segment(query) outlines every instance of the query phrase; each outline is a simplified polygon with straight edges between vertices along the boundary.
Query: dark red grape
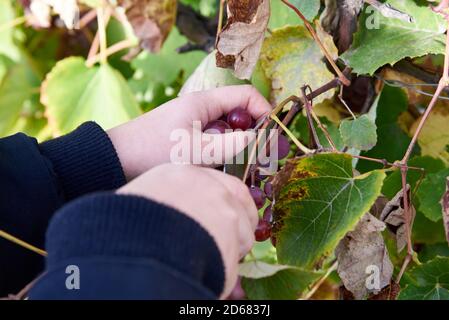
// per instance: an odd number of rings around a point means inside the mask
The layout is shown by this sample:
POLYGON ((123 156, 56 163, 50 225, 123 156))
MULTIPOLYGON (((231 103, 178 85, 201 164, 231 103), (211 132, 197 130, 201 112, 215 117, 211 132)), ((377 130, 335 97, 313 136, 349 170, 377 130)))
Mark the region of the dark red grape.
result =
POLYGON ((262 219, 260 219, 256 228, 255 233, 255 237, 256 241, 261 242, 267 240, 271 235, 271 224, 268 222, 262 219))
POLYGON ((231 128, 228 123, 225 122, 221 120, 210 121, 204 128, 203 131, 207 133, 214 134, 221 134, 225 133, 225 130, 230 130, 231 128))
POLYGON ((252 186, 249 188, 250 192, 250 193, 255 203, 257 208, 259 209, 263 207, 265 203, 266 198, 264 192, 258 187, 252 186))
POLYGON ((279 135, 278 138, 278 158, 279 160, 283 159, 288 156, 290 149, 290 144, 287 137, 283 135, 279 135))
POLYGON ((264 211, 263 217, 262 219, 270 223, 273 221, 273 218, 271 205, 270 205, 266 207, 264 211))
POLYGON ((244 109, 240 107, 238 107, 229 112, 229 113, 227 117, 227 122, 233 130, 239 129, 244 131, 248 130, 251 126, 252 122, 252 118, 250 114, 244 109))
POLYGON ((273 188, 271 182, 266 182, 264 186, 264 190, 266 197, 270 200, 274 199, 273 198, 273 188))

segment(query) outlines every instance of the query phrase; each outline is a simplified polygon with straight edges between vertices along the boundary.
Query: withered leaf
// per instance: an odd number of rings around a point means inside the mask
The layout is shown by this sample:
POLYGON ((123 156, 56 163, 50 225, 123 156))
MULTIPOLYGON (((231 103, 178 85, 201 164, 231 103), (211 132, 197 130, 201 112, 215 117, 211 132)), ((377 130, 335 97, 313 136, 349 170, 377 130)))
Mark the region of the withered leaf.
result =
POLYGON ((228 19, 226 24, 219 34, 217 44, 217 66, 224 68, 232 68, 236 77, 243 79, 249 79, 257 63, 267 27, 270 15, 270 0, 230 0, 228 3, 228 19))
POLYGON ((388 251, 386 247, 381 233, 386 227, 384 223, 367 212, 359 222, 354 231, 348 232, 338 245, 335 252, 337 257, 338 263, 337 271, 346 289, 352 292, 356 300, 365 298, 368 293, 378 291, 390 284, 391 279, 393 272, 393 266, 389 258, 388 251), (379 276, 376 280, 378 286, 373 288, 366 285, 371 276, 379 276), (377 268, 379 274, 371 273, 370 268, 377 268))
POLYGON ((368 300, 396 300, 397 296, 399 295, 400 291, 401 288, 399 284, 392 280, 390 284, 381 290, 378 294, 374 294, 369 296, 368 300))
POLYGON ((162 45, 170 32, 176 20, 177 0, 119 0, 118 2, 126 11, 126 15, 134 31, 135 36, 139 39, 141 47, 152 52, 157 52, 161 49, 162 45))
POLYGON ((444 228, 445 228, 446 238, 449 245, 449 176, 447 179, 446 186, 446 190, 441 200, 443 218, 444 228))
MULTIPOLYGON (((386 223, 389 231, 396 235, 397 252, 401 252, 407 244, 407 238, 405 220, 404 215, 404 211, 403 190, 401 189, 392 200, 387 203, 381 213, 380 219, 386 223)), ((414 206, 410 203, 409 207, 411 212, 411 223, 414 220, 416 213, 414 206)), ((411 186, 407 185, 408 199, 410 199, 410 187, 411 186)))

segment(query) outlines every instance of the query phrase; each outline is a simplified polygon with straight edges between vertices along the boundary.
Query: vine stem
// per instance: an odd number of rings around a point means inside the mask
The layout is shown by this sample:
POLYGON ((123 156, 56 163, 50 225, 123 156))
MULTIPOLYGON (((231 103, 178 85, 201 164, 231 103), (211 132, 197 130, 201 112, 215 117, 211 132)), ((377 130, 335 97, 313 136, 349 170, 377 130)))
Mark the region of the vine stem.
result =
POLYGON ((332 265, 326 272, 313 286, 310 290, 301 300, 309 300, 316 292, 321 286, 324 282, 330 275, 331 273, 337 269, 338 265, 338 261, 335 261, 332 265))
POLYGON ((0 237, 5 239, 22 247, 29 250, 34 252, 42 256, 47 256, 47 252, 32 245, 8 233, 0 229, 0 237))
POLYGON ((106 52, 107 48, 106 27, 105 11, 104 7, 99 7, 97 10, 98 32, 99 36, 100 52, 100 61, 103 65, 107 63, 107 54, 106 52))
MULTIPOLYGON (((128 48, 133 47, 136 45, 135 41, 131 39, 126 39, 115 44, 110 47, 107 48, 104 53, 107 57, 120 51, 128 48)), ((97 55, 90 57, 86 62, 86 66, 90 67, 101 60, 101 55, 97 55)))
MULTIPOLYGON (((402 160, 400 162, 402 186, 404 203, 404 219, 407 238, 407 257, 405 258, 397 281, 399 281, 402 275, 413 257, 414 251, 411 236, 412 224, 413 224, 410 205, 410 201, 407 190, 407 175, 408 169, 407 164, 420 134, 441 93, 449 83, 449 30, 446 34, 446 42, 443 74, 439 81, 438 86, 414 134, 402 160)), ((445 13, 441 12, 449 7, 449 1, 444 1, 437 7, 433 9, 443 14, 445 13)), ((445 17, 448 24, 448 30, 449 28, 449 18, 446 14, 445 17)))
POLYGON ((220 32, 222 31, 224 14, 224 8, 226 0, 220 0, 218 17, 218 21, 217 28, 215 45, 217 45, 220 32))
POLYGON ((346 86, 350 85, 350 81, 339 68, 334 61, 331 55, 318 36, 312 26, 298 8, 292 4, 287 0, 281 0, 284 4, 291 8, 300 18, 318 45, 328 61, 331 65, 334 70, 337 74, 341 82, 346 86))
POLYGON ((1 25, 0 26, 0 33, 3 32, 8 29, 13 28, 22 24, 26 22, 26 18, 25 16, 21 16, 7 22, 1 25))

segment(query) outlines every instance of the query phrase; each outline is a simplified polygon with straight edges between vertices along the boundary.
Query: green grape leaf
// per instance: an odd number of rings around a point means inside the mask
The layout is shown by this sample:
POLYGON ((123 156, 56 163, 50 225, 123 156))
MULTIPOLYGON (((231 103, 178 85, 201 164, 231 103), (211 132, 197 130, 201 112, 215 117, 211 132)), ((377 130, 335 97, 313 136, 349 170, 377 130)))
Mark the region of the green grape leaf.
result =
POLYGON ((377 138, 376 127, 375 123, 366 115, 362 115, 356 119, 346 119, 341 122, 340 127, 340 131, 343 141, 347 146, 360 150, 369 150, 375 146, 377 142, 377 138))
POLYGON ((243 288, 249 299, 258 300, 268 300, 295 299, 299 298, 300 294, 304 292, 310 284, 317 280, 323 274, 319 272, 309 271, 294 267, 282 265, 273 265, 258 261, 251 261, 240 264, 240 274, 242 277, 241 283, 243 288))
MULTIPOLYGON (((410 137, 398 126, 398 118, 401 113, 407 110, 408 106, 408 101, 405 92, 400 88, 396 88, 391 86, 385 85, 381 93, 377 98, 371 108, 368 116, 375 121, 377 129, 377 143, 372 149, 361 153, 362 156, 370 157, 380 159, 385 159, 392 162, 402 158, 410 142, 410 137)), ((361 172, 367 172, 376 169, 382 168, 382 164, 369 161, 359 161, 356 168, 361 172)))
POLYGON ((442 207, 440 201, 446 189, 446 179, 449 175, 449 169, 445 169, 436 173, 431 173, 426 176, 419 187, 416 194, 419 202, 419 206, 418 209, 430 220, 435 222, 439 221, 442 217, 442 207))
POLYGON ((354 37, 352 47, 340 57, 358 74, 368 74, 372 75, 378 68, 388 64, 393 64, 402 59, 408 57, 419 57, 430 53, 437 54, 444 54, 445 48, 445 38, 446 24, 443 17, 432 11, 425 0, 388 0, 387 3, 399 10, 410 15, 415 20, 411 23, 398 19, 385 17, 371 7, 364 12, 359 20, 359 27, 354 37))
MULTIPOLYGON (((289 129, 294 133, 296 137, 300 138, 305 144, 309 144, 310 135, 307 118, 301 114, 299 116, 295 117, 294 122, 290 125, 289 129)), ((337 149, 339 150, 343 149, 344 145, 338 128, 336 125, 325 117, 319 117, 321 122, 326 128, 329 134, 337 149)), ((317 132, 318 138, 323 147, 330 148, 331 146, 322 130, 317 126, 316 130, 317 132)))
POLYGON ((39 87, 41 82, 42 76, 35 64, 34 60, 23 52, 23 53, 16 64, 7 63, 3 81, 0 82, 0 136, 6 136, 21 131, 34 136, 40 139, 39 133, 47 123, 43 115, 43 107, 39 102, 39 87))
MULTIPOLYGON (((279 0, 271 0, 271 13, 268 28, 272 30, 275 29, 287 26, 303 25, 302 21, 294 11, 279 0)), ((307 19, 311 21, 316 17, 320 8, 320 0, 290 0, 289 2, 296 6, 307 19)))
MULTIPOLYGON (((440 159, 436 159, 429 156, 418 156, 411 159, 407 165, 418 168, 423 168, 427 174, 435 173, 444 169, 445 167, 444 163, 440 159)), ((383 186, 382 193, 391 200, 402 188, 401 175, 400 170, 396 170, 388 176, 385 180, 383 186)), ((418 170, 409 170, 407 174, 407 183, 410 184, 412 190, 414 190, 416 184, 423 176, 422 172, 418 170)))
POLYGON ((16 17, 15 11, 12 5, 12 1, 8 0, 0 0, 0 26, 4 27, 0 31, 0 54, 4 55, 10 59, 14 61, 20 60, 21 53, 19 49, 16 45, 18 30, 12 27, 8 27, 7 24, 14 20, 16 17))
MULTIPOLYGON (((276 30, 264 40, 260 57, 261 65, 266 74, 267 78, 271 80, 271 100, 276 105, 290 96, 299 94, 300 88, 306 84, 310 85, 313 88, 318 88, 323 84, 333 79, 334 75, 328 70, 323 58, 322 52, 305 27, 299 26, 295 27, 287 27, 276 30)), ((330 36, 321 31, 321 37, 328 49, 335 55, 337 50, 330 36)), ((330 90, 313 100, 317 104, 325 99, 333 96, 335 90, 330 90)))
POLYGON ((449 247, 447 242, 443 243, 438 243, 427 245, 423 245, 422 249, 419 252, 419 260, 422 262, 427 262, 433 259, 438 256, 440 256, 449 257, 449 247))
POLYGON ((47 76, 42 88, 41 102, 46 106, 46 113, 54 133, 58 135, 72 131, 83 122, 91 120, 102 126, 105 130, 125 122, 137 116, 141 113, 136 101, 125 80, 120 73, 106 64, 90 68, 86 67, 84 59, 77 57, 72 57, 59 61, 47 76))
POLYGON ((275 194, 274 217, 275 224, 272 232, 277 240, 277 249, 278 261, 283 264, 292 265, 308 269, 318 267, 325 257, 330 254, 348 231, 353 230, 359 220, 370 208, 380 194, 382 182, 385 177, 385 172, 378 170, 354 177, 351 156, 344 154, 333 154, 329 153, 294 159, 288 161, 282 170, 278 173, 273 182, 275 194))
POLYGON ((243 84, 247 82, 239 79, 235 77, 230 69, 220 68, 216 66, 216 58, 215 51, 211 52, 201 63, 194 72, 187 80, 184 84, 180 92, 180 95, 193 92, 202 91, 229 85, 234 85, 243 84))
POLYGON ((436 258, 426 263, 416 267, 407 274, 412 280, 401 292, 399 296, 399 300, 449 300, 449 257, 436 257, 436 258))
POLYGON ((187 39, 179 33, 177 29, 173 28, 159 53, 155 54, 144 52, 132 60, 131 64, 135 71, 132 81, 134 87, 141 86, 143 91, 148 88, 148 83, 160 83, 166 86, 171 85, 181 74, 185 80, 196 68, 206 56, 205 52, 195 51, 180 54, 175 50, 186 43, 187 39))

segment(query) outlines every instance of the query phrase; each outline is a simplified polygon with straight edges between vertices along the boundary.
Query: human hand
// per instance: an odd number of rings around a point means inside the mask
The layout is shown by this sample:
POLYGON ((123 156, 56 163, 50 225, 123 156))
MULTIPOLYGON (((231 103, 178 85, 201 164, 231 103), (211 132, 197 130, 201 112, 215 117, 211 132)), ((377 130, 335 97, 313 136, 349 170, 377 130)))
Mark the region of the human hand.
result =
MULTIPOLYGON (((168 102, 152 111, 141 116, 129 122, 109 130, 108 133, 117 152, 126 176, 128 180, 132 179, 158 165, 170 162, 170 154, 173 147, 178 143, 170 139, 171 134, 178 129, 185 129, 191 142, 195 130, 193 126, 193 121, 200 121, 203 127, 208 123, 219 118, 236 107, 241 107, 247 110, 255 120, 271 112, 271 106, 255 88, 249 85, 223 87, 203 92, 190 93, 168 102)), ((212 152, 230 145, 236 147, 232 154, 220 151, 223 156, 222 163, 240 152, 255 136, 254 132, 239 132, 214 135, 212 152)), ((190 145, 191 155, 202 152, 205 144, 210 142, 210 135, 196 132, 202 136, 199 151, 190 145)))
POLYGON ((221 254, 224 263, 225 277, 225 283, 222 298, 228 296, 237 281, 239 260, 251 249, 254 241, 254 232, 258 222, 258 215, 257 210, 246 185, 236 178, 213 169, 187 165, 164 164, 156 167, 143 174, 118 190, 117 193, 141 196, 177 209, 185 214, 198 223, 213 237, 221 254))

